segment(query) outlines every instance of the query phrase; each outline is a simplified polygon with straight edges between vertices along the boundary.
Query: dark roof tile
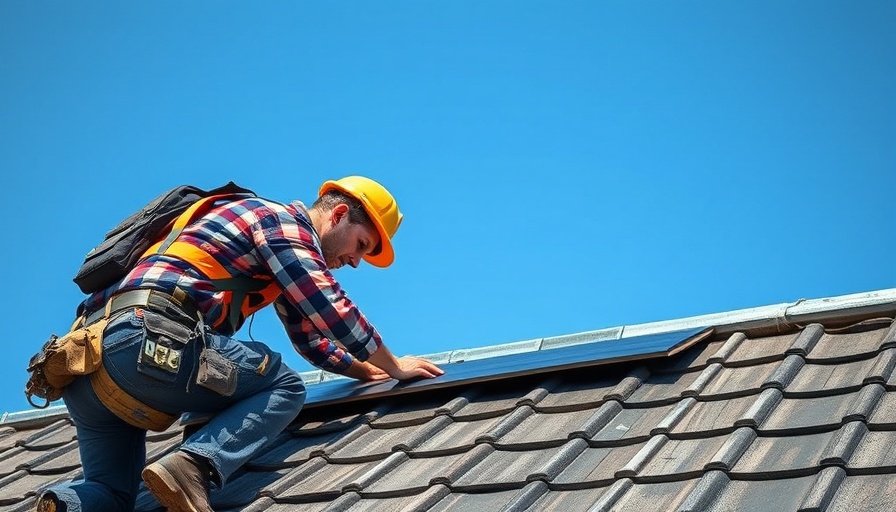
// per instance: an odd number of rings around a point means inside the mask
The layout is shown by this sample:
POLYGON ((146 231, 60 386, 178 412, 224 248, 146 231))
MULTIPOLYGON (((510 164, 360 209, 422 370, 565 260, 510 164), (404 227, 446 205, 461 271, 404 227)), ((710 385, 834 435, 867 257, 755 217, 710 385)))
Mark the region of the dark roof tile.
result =
POLYGON ((826 512, 853 512, 858 509, 872 511, 885 511, 893 509, 893 498, 896 494, 896 474, 892 473, 887 474, 847 476, 840 485, 826 512))
POLYGON ((344 445, 326 457, 332 462, 354 462, 374 460, 384 458, 397 449, 410 450, 431 437, 453 421, 446 416, 438 416, 423 424, 404 427, 380 429, 374 428, 365 428, 362 435, 357 436, 352 442, 344 445))
POLYGON ((2 427, 0 430, 0 461, 4 457, 3 453, 19 445, 19 443, 29 436, 33 434, 32 432, 25 430, 17 430, 11 427, 2 427))
POLYGON ((213 488, 209 498, 214 510, 219 511, 231 509, 241 510, 260 497, 261 491, 289 473, 289 469, 255 471, 244 466, 231 476, 226 485, 221 488, 213 488))
POLYGON ((564 469, 551 481, 551 487, 558 489, 579 489, 584 487, 603 486, 610 485, 614 480, 617 472, 624 468, 647 443, 638 443, 633 445, 614 447, 586 448, 564 469))
POLYGON ((784 398, 771 413, 769 417, 760 427, 760 431, 767 435, 777 435, 829 430, 837 428, 847 421, 867 418, 878 403, 880 398, 884 394, 883 387, 878 384, 870 384, 855 392, 838 395, 809 398, 784 398))
POLYGON ((68 444, 51 451, 44 452, 40 452, 40 456, 23 464, 19 465, 19 469, 25 469, 31 473, 45 475, 57 475, 71 472, 80 469, 80 458, 77 443, 73 441, 68 444))
POLYGON ((756 403, 761 395, 755 394, 742 397, 733 398, 726 400, 697 400, 686 412, 677 424, 670 430, 670 434, 680 437, 708 437, 722 433, 734 431, 739 420, 746 418, 751 407, 756 403))
POLYGON ((824 326, 818 323, 814 323, 808 325, 799 332, 792 344, 784 353, 789 355, 792 354, 806 357, 813 349, 824 334, 824 326))
POLYGON ((868 421, 868 425, 873 428, 886 429, 896 429, 896 391, 887 391, 882 397, 878 405, 871 415, 868 421))
POLYGON ((449 481, 454 466, 467 457, 469 452, 434 457, 408 458, 393 470, 361 490, 363 496, 402 495, 419 494, 429 487, 431 480, 449 481))
POLYGON ((749 366, 779 361, 785 357, 785 352, 790 348, 797 336, 792 333, 773 336, 754 338, 748 338, 744 333, 736 333, 731 337, 739 336, 741 340, 731 354, 724 359, 725 365, 729 367, 744 366, 749 366))
POLYGON ((342 434, 338 432, 331 433, 313 437, 297 437, 288 431, 283 431, 271 444, 268 448, 247 463, 247 466, 256 470, 274 470, 284 468, 296 467, 313 457, 326 454, 326 447, 341 438, 342 434))
POLYGON ((848 463, 849 468, 858 472, 887 472, 896 473, 896 450, 893 449, 896 444, 896 431, 868 431, 863 437, 848 463))
POLYGON ((497 511, 501 510, 515 498, 521 490, 513 489, 493 492, 472 493, 464 492, 453 492, 447 495, 428 510, 431 512, 466 511, 497 511))
POLYGON ((566 442, 571 432, 581 431, 589 418, 594 414, 594 410, 588 409, 584 410, 562 413, 543 413, 535 412, 524 419, 520 424, 496 441, 499 446, 513 448, 558 446, 566 442))
POLYGON ((522 488, 527 482, 528 476, 542 466, 559 452, 560 447, 528 450, 520 452, 515 451, 495 450, 488 454, 482 461, 467 472, 453 483, 452 488, 472 491, 486 488, 495 490, 510 488, 522 488))
POLYGON ((480 437, 491 437, 487 434, 500 424, 504 418, 496 418, 495 417, 473 421, 453 421, 447 422, 437 431, 411 450, 415 456, 426 456, 445 455, 469 451, 480 437))
POLYGON ((888 349, 870 358, 837 364, 808 364, 803 367, 792 381, 785 389, 785 396, 822 396, 826 394, 839 394, 850 391, 856 391, 865 384, 876 382, 883 384, 890 375, 896 362, 896 349, 888 349))
POLYGON ((756 431, 750 427, 741 427, 726 437, 724 443, 712 457, 710 461, 705 465, 706 469, 712 469, 728 471, 733 467, 756 438, 757 436, 756 431))
POLYGON ((714 399, 731 398, 758 393, 769 379, 782 363, 778 360, 773 362, 744 367, 723 367, 701 391, 699 397, 706 399, 714 399))
POLYGON ((593 371, 587 374, 583 372, 569 372, 574 374, 568 379, 559 379, 552 385, 548 385, 549 394, 533 406, 537 411, 546 413, 567 412, 585 409, 593 409, 598 407, 608 399, 610 395, 618 393, 617 388, 620 384, 620 378, 607 377, 603 375, 597 376, 593 371))
POLYGON ((718 436, 701 439, 669 440, 666 436, 657 436, 650 441, 657 439, 663 440, 657 450, 646 458, 635 470, 633 475, 622 474, 619 476, 637 476, 636 481, 679 480, 685 478, 697 478, 702 475, 704 469, 713 459, 728 439, 728 436, 718 436))
POLYGON ((526 510, 534 512, 572 512, 582 510, 587 510, 593 504, 598 501, 608 488, 606 487, 597 487, 578 490, 552 490, 550 489, 546 492, 526 510))
POLYGON ((721 365, 714 364, 709 366, 700 372, 672 373, 655 374, 646 379, 629 397, 624 399, 626 404, 637 406, 645 406, 669 404, 679 401, 683 396, 696 394, 700 389, 694 389, 694 384, 702 377, 704 381, 708 379, 707 375, 719 370, 721 365))
POLYGON ((357 499, 350 502, 346 502, 347 508, 341 508, 333 507, 322 510, 329 512, 346 511, 357 512, 396 512, 403 511, 424 510, 427 508, 418 508, 418 503, 422 502, 425 505, 427 501, 433 501, 430 495, 433 495, 432 491, 407 496, 389 497, 377 497, 369 498, 362 495, 357 499))
MULTIPOLYGON (((645 441, 656 432, 658 423, 659 424, 679 407, 679 403, 643 408, 635 408, 621 407, 615 402, 608 402, 605 407, 615 407, 618 411, 591 439, 591 445, 600 446, 630 444, 645 441)), ((690 398, 684 400, 693 401, 690 398)))
POLYGON ((71 442, 76 438, 75 430, 70 420, 65 419, 56 422, 47 428, 23 439, 17 444, 31 451, 41 451, 53 449, 71 442))
POLYGON ((887 329, 877 328, 875 329, 844 333, 828 332, 822 335, 818 342, 808 354, 806 358, 808 362, 824 362, 831 364, 866 358, 879 351, 890 339, 890 335, 887 329))
POLYGON ((295 422, 286 429, 296 436, 309 436, 314 437, 334 432, 344 432, 354 429, 360 425, 369 423, 377 418, 383 412, 378 409, 369 410, 365 412, 351 411, 344 412, 340 411, 336 414, 328 408, 314 408, 308 411, 303 410, 295 422))
POLYGON ((72 472, 48 476, 35 473, 31 473, 25 470, 19 470, 0 480, 0 506, 4 506, 8 505, 18 507, 23 504, 26 510, 30 509, 33 504, 33 500, 29 503, 28 499, 36 496, 37 490, 57 482, 67 481, 72 479, 80 472, 72 472))
POLYGON ((836 434, 831 443, 826 447, 821 460, 821 465, 836 465, 845 467, 848 461, 852 457, 868 430, 863 421, 851 421, 842 427, 836 434))
MULTIPOLYGON (((611 510, 630 510, 634 511, 641 510, 675 510, 688 496, 697 484, 698 479, 689 479, 689 480, 654 483, 636 483, 628 486, 617 499, 613 500, 611 510)), ((609 499, 610 493, 608 492, 599 503, 609 505, 611 503, 609 499)))
POLYGON ((820 468, 824 450, 833 439, 836 431, 815 434, 786 436, 757 437, 731 469, 730 474, 731 478, 758 479, 783 478, 814 473, 820 468))
POLYGON ((810 475, 794 478, 781 478, 769 480, 730 480, 719 493, 715 500, 706 508, 707 512, 723 512, 740 511, 763 512, 777 512, 785 510, 799 510, 802 503, 812 490, 816 479, 815 475, 810 475))
MULTIPOLYGON (((288 479, 297 481, 288 488, 280 492, 274 491, 274 497, 295 499, 300 497, 310 502, 313 498, 322 499, 334 498, 339 495, 344 488, 353 483, 370 471, 384 464, 390 465, 393 461, 387 459, 356 463, 328 463, 321 466, 316 457, 300 467, 298 471, 289 474, 288 479), (310 463, 314 463, 315 470, 310 470, 310 463)), ((403 453, 396 453, 395 456, 408 457, 403 453)), ((280 485, 280 481, 274 484, 280 485)))
POLYGON ((393 408, 381 414, 368 423, 375 428, 391 428, 404 427, 423 424, 434 418, 438 414, 452 412, 463 407, 466 401, 461 398, 446 399, 441 393, 424 400, 403 401, 399 400, 392 401, 393 408))
POLYGON ((329 502, 293 503, 278 503, 269 497, 262 497, 243 509, 241 512, 323 512, 329 504, 329 502))
POLYGON ((486 386, 479 394, 470 393, 470 397, 465 405, 456 411, 452 411, 451 416, 457 420, 472 420, 492 418, 510 413, 520 405, 536 406, 549 392, 541 387, 528 389, 519 385, 508 385, 508 383, 497 383, 486 386))

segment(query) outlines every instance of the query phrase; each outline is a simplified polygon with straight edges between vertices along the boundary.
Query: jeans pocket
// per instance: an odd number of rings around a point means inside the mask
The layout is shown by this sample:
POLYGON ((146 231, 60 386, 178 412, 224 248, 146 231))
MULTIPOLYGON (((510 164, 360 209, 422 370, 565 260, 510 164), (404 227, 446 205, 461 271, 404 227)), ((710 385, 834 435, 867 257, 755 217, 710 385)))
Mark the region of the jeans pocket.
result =
POLYGON ((261 342, 243 341, 236 340, 222 335, 211 334, 206 337, 207 347, 214 349, 217 353, 233 363, 238 372, 244 374, 252 374, 258 376, 264 376, 273 368, 277 367, 281 361, 281 354, 271 350, 268 346, 261 342))
POLYGON ((103 333, 103 347, 102 351, 104 355, 111 356, 117 353, 132 347, 141 338, 144 330, 142 319, 132 312, 123 315, 119 318, 113 319, 106 327, 103 333))

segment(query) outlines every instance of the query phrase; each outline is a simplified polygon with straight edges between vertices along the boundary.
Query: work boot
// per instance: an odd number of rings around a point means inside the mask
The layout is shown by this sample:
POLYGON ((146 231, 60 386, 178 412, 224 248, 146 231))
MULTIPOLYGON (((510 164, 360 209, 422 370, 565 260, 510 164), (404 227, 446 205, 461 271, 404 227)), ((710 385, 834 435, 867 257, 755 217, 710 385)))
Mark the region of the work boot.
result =
POLYGON ((45 492, 39 497, 33 510, 35 512, 65 512, 67 508, 63 502, 59 501, 53 492, 45 492))
POLYGON ((210 464, 206 459, 178 450, 147 466, 142 473, 142 477, 148 489, 169 512, 213 512, 208 499, 209 489, 210 464))

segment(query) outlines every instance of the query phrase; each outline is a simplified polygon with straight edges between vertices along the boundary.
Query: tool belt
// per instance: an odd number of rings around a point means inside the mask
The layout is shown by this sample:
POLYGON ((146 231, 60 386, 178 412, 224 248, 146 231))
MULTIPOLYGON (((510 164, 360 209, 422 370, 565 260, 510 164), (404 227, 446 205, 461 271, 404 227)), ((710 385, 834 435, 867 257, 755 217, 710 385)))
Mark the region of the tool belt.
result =
POLYGON ((166 430, 176 420, 177 416, 153 409, 130 395, 117 385, 102 365, 102 345, 103 333, 110 320, 118 313, 137 308, 145 308, 179 320, 198 322, 200 318, 198 310, 186 294, 178 288, 172 296, 155 290, 140 289, 123 292, 111 298, 103 309, 83 315, 76 320, 69 333, 60 337, 52 335, 39 352, 30 359, 28 369, 30 375, 25 388, 26 397, 33 407, 46 408, 50 402, 61 398, 64 388, 78 376, 89 375, 91 384, 98 398, 108 409, 125 422, 142 429, 158 431, 166 430), (33 400, 34 395, 44 400, 44 404, 38 405, 33 400))

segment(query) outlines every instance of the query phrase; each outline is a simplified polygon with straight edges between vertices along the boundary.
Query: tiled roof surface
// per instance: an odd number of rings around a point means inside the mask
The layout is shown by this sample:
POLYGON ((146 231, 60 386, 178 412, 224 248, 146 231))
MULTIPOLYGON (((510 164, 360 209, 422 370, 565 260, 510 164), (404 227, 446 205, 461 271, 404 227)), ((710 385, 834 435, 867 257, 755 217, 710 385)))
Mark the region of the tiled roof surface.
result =
MULTIPOLYGON (((896 326, 890 318, 868 321, 845 330, 814 324, 784 334, 760 335, 747 331, 715 336, 672 358, 564 371, 308 409, 266 450, 240 470, 230 483, 212 495, 216 510, 284 511, 541 510, 574 511, 596 510, 821 511, 891 510, 896 484, 896 326)), ((0 426, 0 511, 29 510, 36 490, 49 483, 79 477, 79 462, 74 426, 63 416, 40 428, 0 426)), ((152 461, 177 446, 184 427, 176 426, 166 432, 149 434, 148 453, 152 461)), ((137 510, 158 510, 157 502, 143 490, 137 510)))

